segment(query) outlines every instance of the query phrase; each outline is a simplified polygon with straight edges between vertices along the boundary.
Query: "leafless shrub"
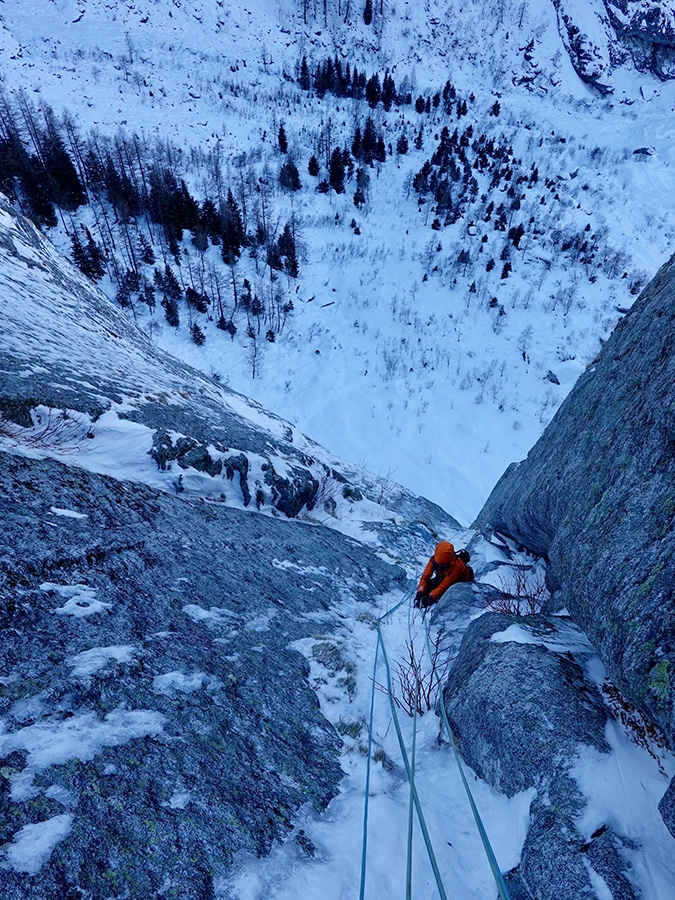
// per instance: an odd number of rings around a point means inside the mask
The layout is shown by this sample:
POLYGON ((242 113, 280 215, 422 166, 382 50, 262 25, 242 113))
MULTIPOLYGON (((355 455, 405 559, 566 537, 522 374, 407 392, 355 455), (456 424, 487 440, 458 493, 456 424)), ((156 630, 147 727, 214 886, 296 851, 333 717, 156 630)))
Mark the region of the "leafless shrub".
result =
MULTIPOLYGON (((394 678, 393 699, 397 706, 412 717, 416 713, 422 715, 433 708, 438 681, 443 679, 450 665, 450 659, 441 652, 441 637, 437 636, 431 643, 431 657, 429 658, 426 647, 418 653, 412 640, 406 641, 406 656, 395 663, 396 672, 394 678)), ((386 693, 387 689, 378 684, 379 689, 386 693)))
POLYGON ((315 504, 324 504, 329 503, 341 494, 342 489, 342 485, 330 472, 324 470, 319 477, 319 487, 315 496, 315 504))
POLYGON ((656 750, 669 749, 669 744, 664 734, 656 724, 643 716, 641 712, 628 700, 612 682, 606 681, 601 687, 604 702, 614 717, 621 723, 627 736, 637 745, 647 751, 657 763, 659 770, 663 776, 667 774, 662 765, 656 750))
POLYGON ((32 412, 33 428, 25 428, 5 418, 0 416, 0 436, 8 438, 19 444, 35 449, 69 451, 81 448, 85 440, 94 436, 82 418, 67 411, 48 408, 44 410, 36 410, 32 412))
POLYGON ((376 501, 377 505, 385 505, 391 497, 395 489, 395 483, 392 477, 395 471, 395 469, 388 468, 386 475, 378 477, 378 493, 376 501))
POLYGON ((544 574, 540 569, 535 572, 525 567, 515 567, 510 569, 510 574, 508 578, 498 576, 499 588, 500 593, 492 598, 488 605, 492 611, 519 616, 532 615, 540 613, 549 595, 545 582, 544 574))

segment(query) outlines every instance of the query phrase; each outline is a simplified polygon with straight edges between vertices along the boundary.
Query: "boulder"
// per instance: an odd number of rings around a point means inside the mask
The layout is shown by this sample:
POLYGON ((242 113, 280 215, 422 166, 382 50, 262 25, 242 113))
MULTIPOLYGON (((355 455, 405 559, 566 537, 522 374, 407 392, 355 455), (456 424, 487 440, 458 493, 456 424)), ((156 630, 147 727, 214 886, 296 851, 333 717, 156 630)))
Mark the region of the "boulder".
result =
MULTIPOLYGON (((462 756, 480 777, 508 796, 531 789, 530 825, 518 867, 507 875, 512 900, 556 900, 563 895, 573 900, 594 899, 593 873, 604 878, 615 898, 638 900, 625 871, 629 868, 621 852, 630 842, 608 828, 590 837, 580 834, 575 824, 584 808, 584 800, 569 770, 580 746, 591 746, 602 752, 610 750, 603 735, 607 714, 597 688, 588 682, 579 661, 570 654, 547 650, 546 642, 557 637, 561 620, 540 616, 523 618, 487 612, 470 623, 443 692, 443 702, 462 756), (516 631, 508 640, 507 629, 516 631)), ((435 624, 452 627, 454 611, 439 608, 435 624)), ((454 597, 463 606, 469 598, 466 587, 454 597)))

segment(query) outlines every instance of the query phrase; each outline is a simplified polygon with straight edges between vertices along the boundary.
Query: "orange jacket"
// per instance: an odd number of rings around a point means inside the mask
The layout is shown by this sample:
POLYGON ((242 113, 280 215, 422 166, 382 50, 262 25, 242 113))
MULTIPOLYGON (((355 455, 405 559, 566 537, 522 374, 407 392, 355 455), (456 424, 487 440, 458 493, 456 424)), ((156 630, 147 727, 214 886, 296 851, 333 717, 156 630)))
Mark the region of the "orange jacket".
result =
POLYGON ((428 594, 434 602, 438 601, 448 588, 455 583, 471 580, 470 573, 462 560, 455 556, 453 547, 453 561, 444 565, 438 565, 434 555, 430 558, 422 574, 418 587, 418 593, 428 594), (430 581, 432 585, 432 590, 429 590, 430 581))

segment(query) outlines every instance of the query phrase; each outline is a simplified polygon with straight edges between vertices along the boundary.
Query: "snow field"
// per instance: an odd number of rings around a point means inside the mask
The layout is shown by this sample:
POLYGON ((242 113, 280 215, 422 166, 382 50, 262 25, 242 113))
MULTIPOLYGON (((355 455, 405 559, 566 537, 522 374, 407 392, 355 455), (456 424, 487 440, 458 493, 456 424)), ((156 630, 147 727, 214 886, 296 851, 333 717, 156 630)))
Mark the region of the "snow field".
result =
POLYGON ((236 188, 241 166, 270 180, 276 218, 281 225, 293 216, 304 251, 298 283, 282 276, 275 286, 255 277, 253 264, 243 258, 236 269, 262 292, 279 287, 296 308, 274 345, 261 340, 255 379, 251 378, 250 346, 241 327, 234 341, 200 318, 207 340, 202 348, 190 343, 184 321, 175 333, 157 310, 153 318, 139 309, 139 322, 163 347, 277 411, 327 447, 442 504, 463 522, 471 521, 508 463, 523 457, 634 296, 631 291, 666 259, 674 237, 670 216, 675 193, 669 112, 675 99, 672 85, 651 86, 633 72, 616 71, 616 96, 601 102, 579 83, 562 49, 551 4, 537 2, 496 10, 479 0, 474 3, 403 4, 372 32, 356 17, 349 25, 334 19, 305 27, 297 4, 256 4, 256 9, 200 6, 189 12, 158 4, 128 8, 138 30, 97 2, 84 12, 71 3, 46 8, 49 36, 44 42, 33 18, 12 10, 4 29, 22 40, 7 75, 10 95, 30 80, 40 101, 75 110, 81 127, 111 134, 142 121, 144 140, 172 140, 185 163, 187 180, 198 197, 211 185, 209 156, 219 159, 227 181, 236 188), (455 225, 432 232, 432 215, 418 211, 408 179, 431 154, 444 119, 436 114, 419 117, 411 106, 371 114, 392 146, 403 128, 412 144, 409 153, 370 170, 370 199, 361 211, 352 206, 353 183, 344 195, 316 195, 305 165, 329 127, 334 143, 349 145, 354 126, 372 112, 365 105, 338 97, 309 98, 281 75, 293 76, 302 53, 314 64, 333 54, 330 28, 350 47, 349 61, 368 71, 387 69, 415 95, 434 93, 450 77, 461 96, 477 95, 467 117, 447 125, 504 135, 527 171, 537 163, 541 180, 517 216, 527 225, 533 214, 544 235, 527 235, 507 280, 499 277, 504 236, 480 220, 481 202, 455 225), (549 240, 556 229, 564 237, 582 232, 588 223, 597 239, 603 269, 593 270, 549 240), (305 188, 297 195, 282 195, 275 186, 282 157, 274 145, 282 121, 305 188), (411 141, 420 123, 424 124, 424 148, 416 152, 411 141), (503 111, 496 120, 486 112, 498 94, 503 111), (455 263, 460 250, 468 250, 472 261, 462 269, 455 263), (543 185, 544 178, 555 179, 559 201, 543 185), (634 157, 638 147, 653 148, 653 157, 634 157), (484 265, 491 254, 498 264, 489 276, 484 265), (468 237, 467 224, 475 219, 477 235, 468 237), (348 227, 354 218, 361 234, 348 227))

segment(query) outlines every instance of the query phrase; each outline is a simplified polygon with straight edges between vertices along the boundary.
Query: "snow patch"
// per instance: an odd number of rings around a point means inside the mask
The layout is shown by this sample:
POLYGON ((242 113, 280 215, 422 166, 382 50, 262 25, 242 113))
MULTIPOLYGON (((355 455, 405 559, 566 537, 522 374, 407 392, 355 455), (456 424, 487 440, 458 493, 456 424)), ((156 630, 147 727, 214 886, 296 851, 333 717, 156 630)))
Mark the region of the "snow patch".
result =
POLYGON ((27 767, 21 772, 11 776, 11 798, 18 801, 29 799, 38 793, 32 784, 35 776, 53 765, 63 764, 71 759, 90 760, 104 747, 120 746, 134 739, 158 734, 162 731, 164 718, 159 712, 151 710, 127 710, 120 708, 110 713, 101 721, 93 712, 74 716, 62 721, 42 721, 13 732, 0 734, 0 756, 5 756, 15 750, 22 750, 28 753, 27 767))
POLYGON ((240 617, 235 613, 229 610, 223 608, 211 607, 208 611, 196 604, 189 604, 181 608, 183 612, 196 622, 207 622, 220 623, 230 620, 239 620, 240 617))
POLYGON ((210 689, 218 687, 221 683, 219 679, 213 676, 203 672, 194 672, 189 674, 185 674, 179 671, 172 671, 162 675, 158 675, 153 678, 153 690, 158 693, 169 694, 179 691, 186 693, 191 693, 199 690, 203 687, 210 689))
POLYGON ((80 653, 68 660, 69 664, 73 667, 72 676, 85 677, 93 674, 103 669, 112 658, 119 663, 130 662, 138 649, 129 645, 115 645, 111 646, 94 648, 80 653))
POLYGON ((2 867, 31 875, 36 875, 49 858, 56 845, 67 837, 71 830, 73 821, 73 816, 69 814, 61 814, 39 823, 26 825, 15 834, 11 843, 6 845, 2 851, 2 867))
POLYGON ((54 515, 67 518, 78 519, 86 519, 88 515, 69 509, 56 507, 52 506, 50 510, 54 515))
POLYGON ((54 583, 46 582, 40 585, 40 589, 47 592, 55 592, 68 601, 62 606, 53 611, 60 615, 69 615, 81 618, 96 614, 112 608, 112 604, 97 600, 95 589, 84 584, 68 585, 58 585, 54 583))

